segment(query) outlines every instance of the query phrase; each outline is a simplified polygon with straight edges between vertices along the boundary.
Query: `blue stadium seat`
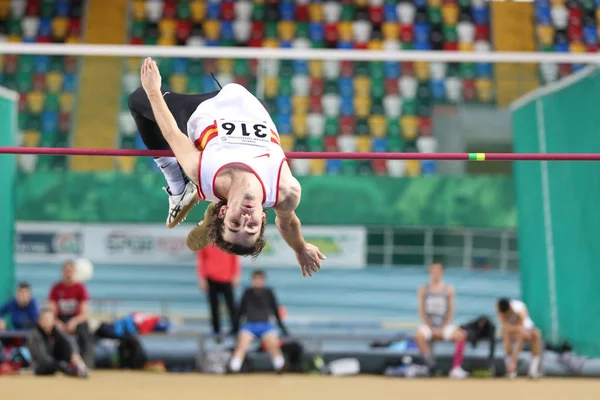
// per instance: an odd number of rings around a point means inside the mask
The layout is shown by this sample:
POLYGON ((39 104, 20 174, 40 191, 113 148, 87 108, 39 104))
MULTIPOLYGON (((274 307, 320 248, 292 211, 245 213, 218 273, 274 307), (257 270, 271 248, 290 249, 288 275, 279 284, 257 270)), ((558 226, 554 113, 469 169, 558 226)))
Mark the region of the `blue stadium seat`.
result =
POLYGON ((432 79, 430 84, 431 90, 431 95, 433 99, 438 101, 445 100, 446 95, 445 82, 443 79, 432 79))
POLYGON ((220 40, 216 39, 214 40, 206 40, 205 42, 205 46, 210 47, 218 47, 220 44, 220 40))
POLYGON ((476 76, 480 78, 491 78, 493 74, 493 67, 491 63, 477 63, 476 66, 476 76))
POLYGON ((326 171, 328 175, 336 175, 341 174, 342 168, 342 160, 327 160, 326 167, 326 171))
POLYGON ((278 129, 279 132, 283 134, 291 133, 292 132, 292 128, 291 115, 289 114, 280 114, 276 116, 276 125, 278 129))
POLYGON ((353 78, 349 77, 340 77, 338 82, 339 90, 340 95, 344 97, 350 97, 350 98, 354 96, 354 89, 353 78))
POLYGON ((589 45, 596 44, 598 43, 597 28, 594 26, 587 25, 583 27, 583 35, 584 43, 589 45))
POLYGON ((282 48, 293 48, 293 41, 287 41, 281 40, 279 44, 279 47, 282 48))
POLYGON ((536 10, 536 18, 538 25, 552 25, 551 8, 549 7, 538 7, 536 10))
POLYGON ((474 6, 472 9, 472 15, 474 24, 481 24, 488 25, 489 23, 489 9, 486 7, 478 7, 474 6))
POLYGON ((50 18, 42 17, 41 19, 40 17, 40 22, 38 30, 38 35, 41 36, 51 36, 52 34, 52 19, 50 18))
POLYGON ((175 74, 187 74, 188 71, 189 59, 185 58, 174 58, 171 64, 172 70, 171 72, 175 74))
POLYGON ((343 97, 341 98, 340 111, 340 115, 343 116, 350 116, 354 115, 354 109, 353 98, 343 97))
POLYGON ((41 115, 41 131, 44 133, 50 133, 58 131, 58 113, 51 111, 44 111, 41 115))
POLYGON ((219 20, 220 18, 221 11, 220 2, 217 2, 209 1, 207 5, 206 12, 206 19, 213 20, 219 20))
POLYGON ((77 76, 74 74, 68 74, 64 76, 63 83, 63 91, 71 93, 76 91, 77 89, 77 76))
POLYGON ((309 75, 309 72, 308 61, 304 60, 295 60, 293 64, 294 71, 294 75, 309 75))
POLYGON ((385 4, 384 6, 383 13, 383 17, 384 21, 397 22, 398 18, 397 19, 396 6, 395 4, 385 4))
POLYGON ((215 83, 212 77, 210 76, 203 76, 202 79, 202 92, 211 92, 215 90, 215 86, 214 88, 215 83))
POLYGON ((400 74, 400 66, 398 62, 392 62, 384 62, 384 74, 386 79, 395 79, 399 78, 400 74))
POLYGON ((374 152, 386 152, 388 151, 387 140, 386 138, 373 138, 372 143, 372 147, 374 152))
POLYGON ((234 32, 233 27, 233 21, 222 21, 221 24, 221 39, 224 40, 230 41, 235 40, 234 32))
POLYGON ((279 8, 280 18, 283 20, 294 21, 295 17, 295 4, 294 4, 290 2, 285 2, 285 1, 280 3, 279 8))
POLYGON ((431 46, 429 40, 421 41, 419 41, 415 40, 414 45, 414 50, 425 51, 431 50, 431 46))
POLYGON ((291 115, 292 111, 292 104, 291 97, 289 96, 283 95, 279 95, 276 99, 276 106, 279 113, 285 115, 291 115))
POLYGON ((35 59, 35 72, 38 73, 44 73, 48 72, 49 67, 50 63, 50 57, 46 55, 37 55, 35 59))
POLYGON ((61 17, 69 17, 70 5, 70 1, 68 0, 58 0, 55 4, 55 12, 56 16, 61 17))
POLYGON ((324 24, 320 23, 310 23, 309 26, 309 39, 312 41, 320 41, 324 40, 324 24))
POLYGON ((569 52, 569 43, 556 43, 554 46, 555 51, 558 52, 569 52))
POLYGON ((428 42, 429 42, 430 29, 430 25, 426 22, 419 22, 414 25, 414 27, 415 41, 428 42))
POLYGON ((353 49, 354 47, 352 42, 348 41, 339 41, 337 45, 337 48, 342 49, 353 49))
POLYGON ((436 171, 436 166, 435 161, 429 160, 423 160, 421 163, 421 176, 424 176, 435 175, 436 171))
POLYGON ((416 7, 422 9, 427 7, 427 0, 414 0, 413 3, 415 6, 416 7))
POLYGON ((37 42, 37 38, 35 37, 23 37, 22 40, 23 43, 35 43, 37 42))

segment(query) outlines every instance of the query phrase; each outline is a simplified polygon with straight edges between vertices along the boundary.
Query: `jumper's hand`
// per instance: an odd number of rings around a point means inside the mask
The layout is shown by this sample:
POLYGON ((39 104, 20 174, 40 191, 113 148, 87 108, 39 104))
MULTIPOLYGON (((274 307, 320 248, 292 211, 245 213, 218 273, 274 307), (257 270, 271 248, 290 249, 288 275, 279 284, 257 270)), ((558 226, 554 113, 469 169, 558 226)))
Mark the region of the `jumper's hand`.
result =
POLYGON ((306 243, 305 247, 300 251, 296 253, 296 257, 300 266, 303 277, 304 276, 308 275, 312 277, 312 273, 315 272, 316 273, 321 267, 320 261, 327 259, 319 250, 316 246, 306 243))
POLYGON ((157 66, 156 62, 150 58, 146 58, 143 63, 141 70, 141 82, 144 89, 149 96, 152 93, 160 93, 161 83, 162 80, 157 66))

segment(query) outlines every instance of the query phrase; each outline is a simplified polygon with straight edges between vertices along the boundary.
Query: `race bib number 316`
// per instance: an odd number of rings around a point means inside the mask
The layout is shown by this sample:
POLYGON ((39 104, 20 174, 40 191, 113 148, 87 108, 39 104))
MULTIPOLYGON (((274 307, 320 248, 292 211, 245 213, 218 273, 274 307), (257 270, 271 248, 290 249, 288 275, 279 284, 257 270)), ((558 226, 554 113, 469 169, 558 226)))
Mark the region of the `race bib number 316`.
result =
POLYGON ((218 129, 219 141, 227 143, 237 143, 246 144, 263 145, 270 142, 270 131, 266 123, 260 122, 225 120, 218 121, 218 129))

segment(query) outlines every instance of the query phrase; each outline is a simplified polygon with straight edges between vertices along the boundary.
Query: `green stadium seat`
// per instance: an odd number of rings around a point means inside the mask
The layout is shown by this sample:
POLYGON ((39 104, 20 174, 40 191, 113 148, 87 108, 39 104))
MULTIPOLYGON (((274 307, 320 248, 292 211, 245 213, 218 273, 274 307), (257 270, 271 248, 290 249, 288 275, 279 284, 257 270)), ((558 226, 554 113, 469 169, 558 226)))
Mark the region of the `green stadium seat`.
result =
POLYGON ((386 124, 387 134, 389 138, 400 137, 401 135, 401 131, 400 120, 399 118, 391 117, 388 116, 386 120, 386 124))
POLYGON ((49 71, 54 71, 63 72, 64 70, 64 58, 61 56, 50 56, 50 60, 49 71))
POLYGON ((59 98, 57 94, 50 93, 46 95, 45 105, 45 109, 48 111, 58 112, 60 107, 59 106, 59 98))
POLYGON ((325 123, 324 132, 325 136, 335 136, 339 135, 340 131, 339 124, 339 120, 336 116, 325 117, 325 123))
POLYGON ((355 160, 344 160, 342 161, 341 174, 344 175, 350 176, 354 176, 357 174, 358 166, 358 162, 355 160))
POLYGON ((32 90, 33 84, 32 74, 31 71, 23 70, 19 69, 17 73, 16 80, 16 87, 19 92, 28 92, 32 90))
POLYGON ((180 1, 177 5, 177 18, 181 19, 182 20, 186 20, 190 19, 192 13, 191 12, 190 6, 188 2, 184 1, 180 1))

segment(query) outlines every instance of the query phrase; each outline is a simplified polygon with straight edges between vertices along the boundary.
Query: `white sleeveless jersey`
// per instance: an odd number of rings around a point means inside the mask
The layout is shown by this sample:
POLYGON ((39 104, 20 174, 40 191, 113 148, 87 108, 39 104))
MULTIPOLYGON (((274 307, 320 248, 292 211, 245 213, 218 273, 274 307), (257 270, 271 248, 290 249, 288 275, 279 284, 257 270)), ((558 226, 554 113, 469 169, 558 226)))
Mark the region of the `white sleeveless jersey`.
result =
POLYGON ((216 178, 223 168, 236 164, 245 165, 259 180, 263 189, 263 207, 272 207, 278 203, 279 182, 281 170, 286 159, 279 142, 279 137, 275 125, 267 111, 257 98, 241 85, 228 83, 216 96, 201 103, 187 122, 188 137, 201 152, 198 175, 198 192, 201 200, 207 200, 213 202, 224 200, 215 194, 214 189, 216 178))

